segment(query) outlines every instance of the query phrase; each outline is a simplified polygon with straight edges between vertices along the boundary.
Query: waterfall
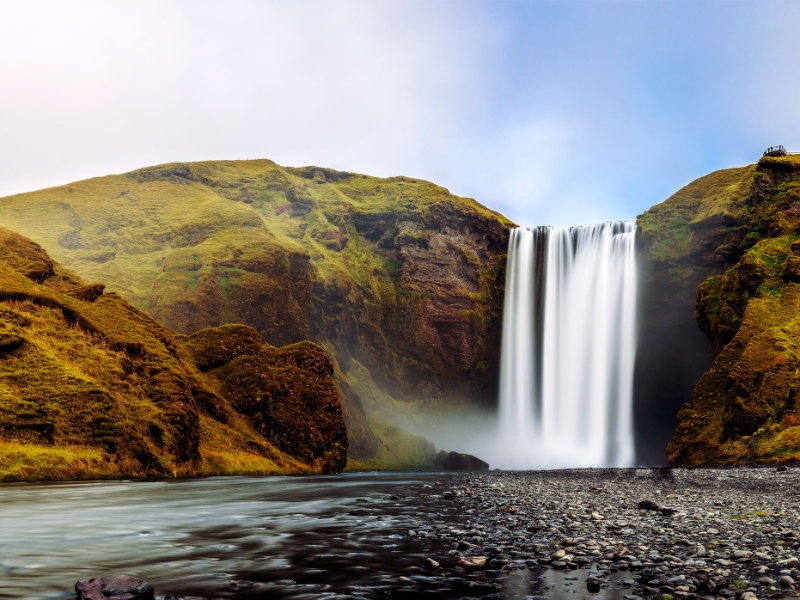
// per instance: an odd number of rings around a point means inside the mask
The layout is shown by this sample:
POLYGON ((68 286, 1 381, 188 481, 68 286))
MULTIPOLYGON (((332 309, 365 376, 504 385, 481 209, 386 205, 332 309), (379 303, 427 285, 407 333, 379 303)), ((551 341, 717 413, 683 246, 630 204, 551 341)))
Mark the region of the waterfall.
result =
POLYGON ((500 428, 494 464, 504 468, 524 469, 574 467, 631 466, 634 460, 632 413, 632 394, 636 315, 635 223, 607 222, 584 227, 566 228, 551 227, 519 228, 510 231, 503 322, 500 379, 500 428))

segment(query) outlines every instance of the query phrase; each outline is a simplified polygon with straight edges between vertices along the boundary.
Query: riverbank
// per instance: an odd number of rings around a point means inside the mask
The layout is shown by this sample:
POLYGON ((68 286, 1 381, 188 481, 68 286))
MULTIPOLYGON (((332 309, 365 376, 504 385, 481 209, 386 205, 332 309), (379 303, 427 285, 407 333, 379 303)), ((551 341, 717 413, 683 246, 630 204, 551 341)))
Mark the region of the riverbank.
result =
POLYGON ((471 574, 483 570, 522 574, 529 571, 549 573, 574 571, 573 590, 610 596, 670 598, 777 598, 798 596, 800 541, 800 468, 773 468, 574 470, 535 472, 498 472, 465 475, 444 484, 417 489, 421 499, 435 498, 448 510, 448 517, 421 522, 418 528, 406 532, 406 538, 440 542, 441 553, 426 556, 437 563, 433 570, 471 574))

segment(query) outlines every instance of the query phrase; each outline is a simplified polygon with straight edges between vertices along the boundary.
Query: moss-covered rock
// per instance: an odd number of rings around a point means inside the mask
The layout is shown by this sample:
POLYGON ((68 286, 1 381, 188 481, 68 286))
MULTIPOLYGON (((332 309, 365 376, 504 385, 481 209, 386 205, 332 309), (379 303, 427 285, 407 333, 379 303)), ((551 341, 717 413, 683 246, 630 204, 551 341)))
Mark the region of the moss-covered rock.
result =
POLYGON ((496 395, 503 279, 509 221, 470 199, 458 197, 431 183, 404 177, 378 178, 314 167, 285 168, 265 159, 165 165, 0 199, 0 220, 42 244, 61 262, 88 280, 102 281, 138 308, 185 335, 230 322, 253 326, 269 344, 284 345, 310 339, 328 349, 351 433, 351 451, 362 460, 382 454, 380 438, 367 421, 374 417, 381 421, 379 405, 361 406, 357 385, 346 386, 356 363, 365 367, 369 378, 406 406, 409 413, 450 410, 466 404, 491 405, 496 395))
POLYGON ((185 345, 200 369, 217 382, 219 391, 236 411, 250 418, 255 429, 277 448, 311 465, 319 465, 324 473, 337 473, 343 470, 347 461, 348 437, 333 376, 333 368, 324 350, 311 342, 306 341, 276 349, 261 342, 259 334, 248 326, 228 325, 217 328, 203 330, 189 337, 185 345))
POLYGON ((345 464, 347 437, 329 363, 322 349, 307 342, 296 347, 276 348, 263 344, 255 331, 207 331, 193 339, 169 331, 113 293, 103 294, 101 285, 85 286, 81 280, 55 263, 37 244, 0 227, 0 480, 97 478, 119 476, 323 472, 341 471, 345 464), (284 386, 289 371, 295 384, 287 386, 289 399, 275 398, 259 415, 242 407, 233 391, 242 389, 242 383, 255 382, 263 389, 284 386), (236 343, 246 338, 246 351, 260 362, 243 362, 230 374, 219 369, 244 358, 236 343), (277 442, 282 435, 292 443, 277 442))
POLYGON ((691 399, 679 412, 677 429, 668 449, 670 463, 686 466, 786 461, 800 458, 800 430, 796 429, 798 410, 794 402, 795 391, 800 383, 795 343, 800 312, 800 288, 795 275, 797 268, 793 245, 800 233, 800 157, 764 158, 758 164, 738 171, 747 177, 736 184, 737 193, 730 196, 715 209, 732 217, 724 229, 711 236, 718 245, 715 251, 687 259, 695 270, 698 264, 717 272, 704 280, 696 290, 696 320, 711 344, 713 363, 697 384, 691 399))

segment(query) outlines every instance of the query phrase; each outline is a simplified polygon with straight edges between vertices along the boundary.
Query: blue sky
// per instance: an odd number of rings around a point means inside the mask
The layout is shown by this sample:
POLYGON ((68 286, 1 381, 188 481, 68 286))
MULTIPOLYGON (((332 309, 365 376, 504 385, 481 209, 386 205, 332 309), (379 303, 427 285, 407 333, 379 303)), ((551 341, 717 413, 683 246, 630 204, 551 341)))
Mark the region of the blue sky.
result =
POLYGON ((461 195, 471 196, 522 224, 571 225, 609 219, 630 219, 708 171, 755 162, 767 146, 780 143, 800 152, 800 3, 772 1, 548 2, 406 1, 398 2, 48 2, 4 3, 0 14, 0 196, 163 162, 267 157, 287 166, 313 164, 382 176, 407 175, 431 180, 461 195))

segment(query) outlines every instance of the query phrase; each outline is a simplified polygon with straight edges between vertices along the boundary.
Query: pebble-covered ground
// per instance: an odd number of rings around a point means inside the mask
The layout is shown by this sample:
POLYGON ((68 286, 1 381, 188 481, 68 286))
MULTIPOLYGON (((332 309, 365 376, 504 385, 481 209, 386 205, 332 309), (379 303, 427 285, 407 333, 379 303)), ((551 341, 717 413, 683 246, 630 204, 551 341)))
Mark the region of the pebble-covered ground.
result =
MULTIPOLYGON (((522 574, 529 570, 575 570, 577 591, 608 596, 610 590, 623 588, 626 600, 653 596, 660 600, 707 598, 731 598, 748 600, 799 596, 800 570, 800 468, 766 467, 729 469, 643 469, 473 473, 415 490, 420 496, 442 501, 444 517, 419 524, 405 535, 413 539, 440 542, 429 547, 424 563, 429 571, 461 572, 468 578, 480 570, 501 570, 522 574)), ((502 597, 504 591, 487 585, 486 593, 502 597)), ((413 580, 401 577, 397 584, 413 586, 413 580)))

